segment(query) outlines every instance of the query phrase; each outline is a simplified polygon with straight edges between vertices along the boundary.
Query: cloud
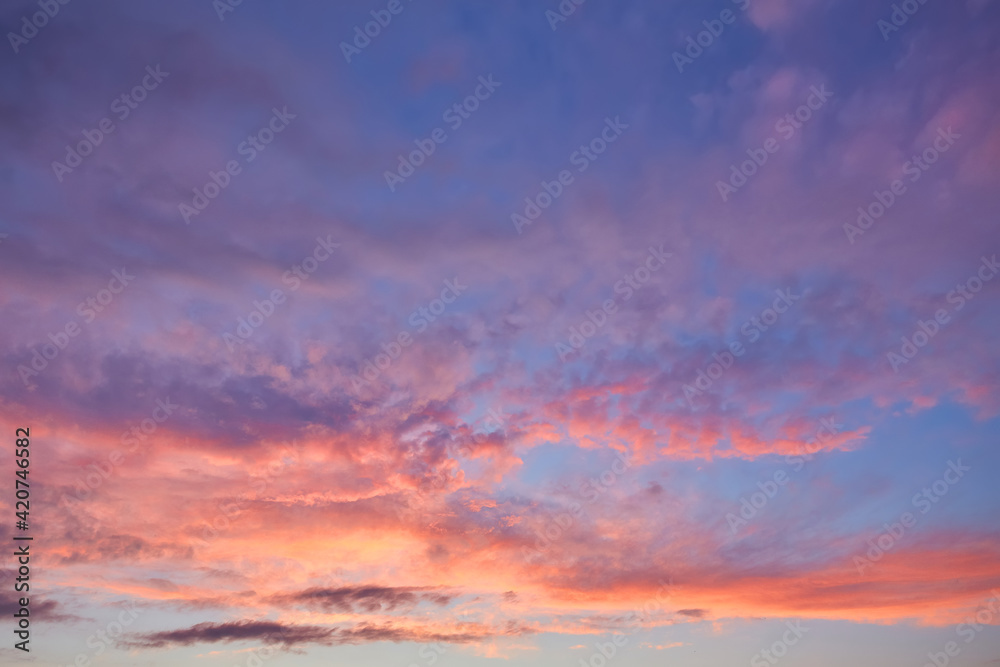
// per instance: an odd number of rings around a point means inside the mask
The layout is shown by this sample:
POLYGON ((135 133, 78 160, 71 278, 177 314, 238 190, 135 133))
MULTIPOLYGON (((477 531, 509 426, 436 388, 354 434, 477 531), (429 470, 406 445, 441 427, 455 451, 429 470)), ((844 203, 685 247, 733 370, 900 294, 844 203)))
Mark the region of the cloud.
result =
POLYGON ((279 644, 287 648, 308 644, 321 644, 330 645, 335 643, 336 628, 304 625, 288 625, 276 622, 244 620, 224 623, 201 623, 185 629, 138 634, 131 638, 124 639, 119 642, 123 647, 131 649, 154 649, 170 647, 253 640, 261 640, 271 644, 279 644))
POLYGON ((995 251, 999 149, 996 17, 929 3, 886 45, 874 25, 889 3, 751 0, 747 11, 680 78, 663 52, 663 36, 696 30, 713 15, 698 7, 587 5, 552 40, 541 12, 501 2, 475 12, 452 2, 456 22, 418 11, 358 60, 367 73, 304 55, 330 40, 327 27, 359 20, 334 2, 276 25, 244 2, 239 31, 202 18, 162 21, 155 6, 110 2, 53 20, 19 58, 0 61, 0 74, 16 93, 0 111, 0 176, 9 184, 0 255, 0 317, 17 325, 0 327, 0 432, 36 423, 47 484, 31 489, 46 507, 46 551, 59 576, 37 613, 59 624, 75 620, 56 599, 98 600, 125 593, 161 609, 220 615, 190 628, 137 634, 136 646, 154 648, 266 639, 291 646, 388 641, 484 642, 538 632, 590 635, 622 627, 669 568, 685 586, 646 626, 781 614, 862 622, 947 624, 1000 576, 992 497, 970 482, 862 579, 850 567, 890 496, 907 500, 926 472, 917 467, 953 445, 988 462, 1000 406, 996 282, 991 282, 897 375, 884 355, 948 302, 948 294, 995 251), (505 85, 391 198, 382 178, 489 66, 505 85), (611 113, 633 126, 560 196, 522 238, 510 229, 508 213, 557 172, 611 113), (171 77, 61 184, 48 167, 160 56, 171 77), (285 103, 300 117, 187 227, 176 208, 232 158, 238 143, 285 103), (953 125, 963 138, 853 245, 842 230, 930 141, 939 125, 953 125), (776 132, 776 123, 825 83, 835 95, 726 203, 714 184, 776 132), (815 457, 736 539, 723 518, 783 461, 807 449, 815 457), (277 289, 288 297, 234 353, 222 339, 277 289), (78 311, 123 265, 137 278, 90 323, 78 311), (410 320, 456 275, 471 289, 419 332, 410 320), (328 234, 344 244, 293 292, 285 276, 328 234), (748 348, 691 406, 683 393, 735 341, 748 348), (803 297, 751 344, 742 328, 768 308, 781 288, 803 297), (611 299, 618 310, 564 363, 555 350, 611 299), (619 286, 662 243, 672 262, 626 299, 619 286), (400 331, 414 339, 370 385, 356 391, 349 378, 390 351, 400 331), (168 397, 181 406, 133 451, 122 440, 168 397), (51 360, 41 353, 74 321, 82 330, 51 360), (630 468, 608 488, 600 484, 618 453, 629 453, 630 468), (831 416, 843 427, 812 449, 822 420, 831 416), (481 438, 489 409, 502 407, 504 423, 481 438), (29 390, 15 369, 45 363, 29 390), (630 49, 607 49, 608 28, 629 39, 630 49))
MULTIPOLYGON (((31 597, 28 607, 31 619, 47 621, 53 623, 63 623, 83 620, 80 616, 62 611, 63 605, 53 600, 31 597)), ((5 591, 0 599, 0 615, 9 619, 14 613, 21 609, 17 593, 5 591)), ((5 581, 4 577, 0 577, 0 581, 5 581)), ((17 573, 12 571, 12 575, 17 573)))
POLYGON ((228 643, 253 640, 278 645, 287 651, 309 645, 327 645, 361 644, 377 642, 469 643, 500 636, 517 636, 533 634, 535 630, 512 621, 505 626, 493 628, 467 623, 468 630, 448 632, 421 626, 402 626, 386 624, 361 623, 350 627, 327 627, 311 625, 294 625, 271 621, 257 621, 245 620, 225 623, 201 623, 186 629, 138 634, 121 640, 118 644, 127 649, 156 649, 217 643, 228 643))
POLYGON ((377 612, 393 612, 402 609, 411 609, 420 602, 425 601, 440 606, 444 606, 450 603, 454 596, 427 591, 432 589, 404 587, 352 586, 335 588, 312 588, 294 593, 275 595, 270 600, 278 605, 292 605, 325 611, 358 612, 372 613, 377 612))
POLYGON ((641 643, 639 648, 651 648, 657 650, 665 650, 667 649, 681 647, 691 645, 683 642, 675 642, 673 643, 661 645, 649 643, 641 643))

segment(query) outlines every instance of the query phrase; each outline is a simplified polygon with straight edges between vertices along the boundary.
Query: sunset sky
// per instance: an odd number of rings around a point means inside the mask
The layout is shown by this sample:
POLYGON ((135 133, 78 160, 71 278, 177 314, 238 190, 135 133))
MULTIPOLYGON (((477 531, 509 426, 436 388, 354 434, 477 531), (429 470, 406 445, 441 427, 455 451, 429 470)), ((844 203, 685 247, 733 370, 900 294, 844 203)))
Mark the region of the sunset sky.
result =
MULTIPOLYGON (((13 449, 15 428, 31 427, 31 653, 14 649, 14 547, 0 556, 1 663, 52 666, 442 666, 919 667, 940 659, 961 667, 1000 666, 1000 226, 1000 13, 992 0, 689 0, 563 1, 351 0, 347 2, 10 0, 0 12, 6 50, 0 58, 0 432, 13 449)), ((14 545, 14 454, 4 457, 0 541, 14 545)))

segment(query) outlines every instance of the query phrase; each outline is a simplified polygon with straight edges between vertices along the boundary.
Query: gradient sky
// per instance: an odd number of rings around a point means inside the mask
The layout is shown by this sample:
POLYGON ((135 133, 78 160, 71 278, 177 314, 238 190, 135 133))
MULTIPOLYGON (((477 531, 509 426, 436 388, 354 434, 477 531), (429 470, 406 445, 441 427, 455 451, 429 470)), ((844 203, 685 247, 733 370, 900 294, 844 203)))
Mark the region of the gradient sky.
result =
MULTIPOLYGON (((958 666, 1000 665, 1000 425, 999 268, 1000 16, 991 0, 905 2, 912 15, 875 0, 586 1, 560 20, 558 2, 276 2, 75 0, 20 39, 37 2, 7 1, 0 15, 7 48, 0 61, 0 352, 0 426, 11 444, 15 427, 32 428, 32 653, 11 648, 13 548, 2 558, 3 664, 134 666, 336 665, 401 667, 601 664, 600 646, 615 648, 608 665, 773 665, 760 652, 776 650, 782 665, 918 667, 955 640, 958 666), (344 47, 375 13, 392 21, 347 58, 344 47), (419 145, 435 148, 406 179, 386 179, 419 145), (958 625, 980 611, 978 630, 958 625)), ((13 509, 0 524, 0 540, 12 545, 13 509)), ((4 507, 13 507, 13 483, 3 483, 4 507)))

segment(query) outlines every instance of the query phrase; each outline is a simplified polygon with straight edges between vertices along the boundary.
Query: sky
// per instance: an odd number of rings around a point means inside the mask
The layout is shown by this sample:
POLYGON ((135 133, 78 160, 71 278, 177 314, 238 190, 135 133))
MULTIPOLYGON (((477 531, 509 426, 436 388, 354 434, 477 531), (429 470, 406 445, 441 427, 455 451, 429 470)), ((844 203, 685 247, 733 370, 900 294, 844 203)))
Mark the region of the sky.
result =
POLYGON ((1000 205, 1000 14, 992 0, 667 0, 466 3, 444 0, 309 2, 10 0, 0 12, 0 193, 0 431, 9 447, 29 428, 29 453, 3 457, 2 664, 105 666, 662 666, 1000 666, 1000 391, 1000 235, 995 215, 1000 205), (15 526, 15 472, 26 466, 32 504, 27 529, 15 526), (30 543, 30 590, 16 593, 18 547, 30 543), (21 596, 28 597, 30 643, 16 647, 21 596))

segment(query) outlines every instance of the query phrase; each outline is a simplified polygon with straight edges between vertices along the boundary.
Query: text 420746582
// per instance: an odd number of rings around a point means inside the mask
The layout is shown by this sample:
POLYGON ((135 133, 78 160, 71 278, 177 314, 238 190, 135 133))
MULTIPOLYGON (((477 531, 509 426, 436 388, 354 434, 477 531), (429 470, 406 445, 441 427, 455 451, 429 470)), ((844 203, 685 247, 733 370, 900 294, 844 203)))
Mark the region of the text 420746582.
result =
MULTIPOLYGON (((23 533, 29 529, 28 521, 30 506, 30 486, 28 482, 30 455, 29 428, 18 428, 15 432, 15 462, 18 469, 15 473, 15 515, 16 519, 15 528, 23 532, 12 537, 17 548, 14 554, 17 558, 17 574, 14 592, 26 594, 29 590, 30 570, 30 542, 33 538, 23 533)), ((22 641, 13 644, 16 649, 29 652, 30 632, 30 599, 26 596, 17 599, 16 610, 13 614, 17 624, 14 634, 22 641)))

